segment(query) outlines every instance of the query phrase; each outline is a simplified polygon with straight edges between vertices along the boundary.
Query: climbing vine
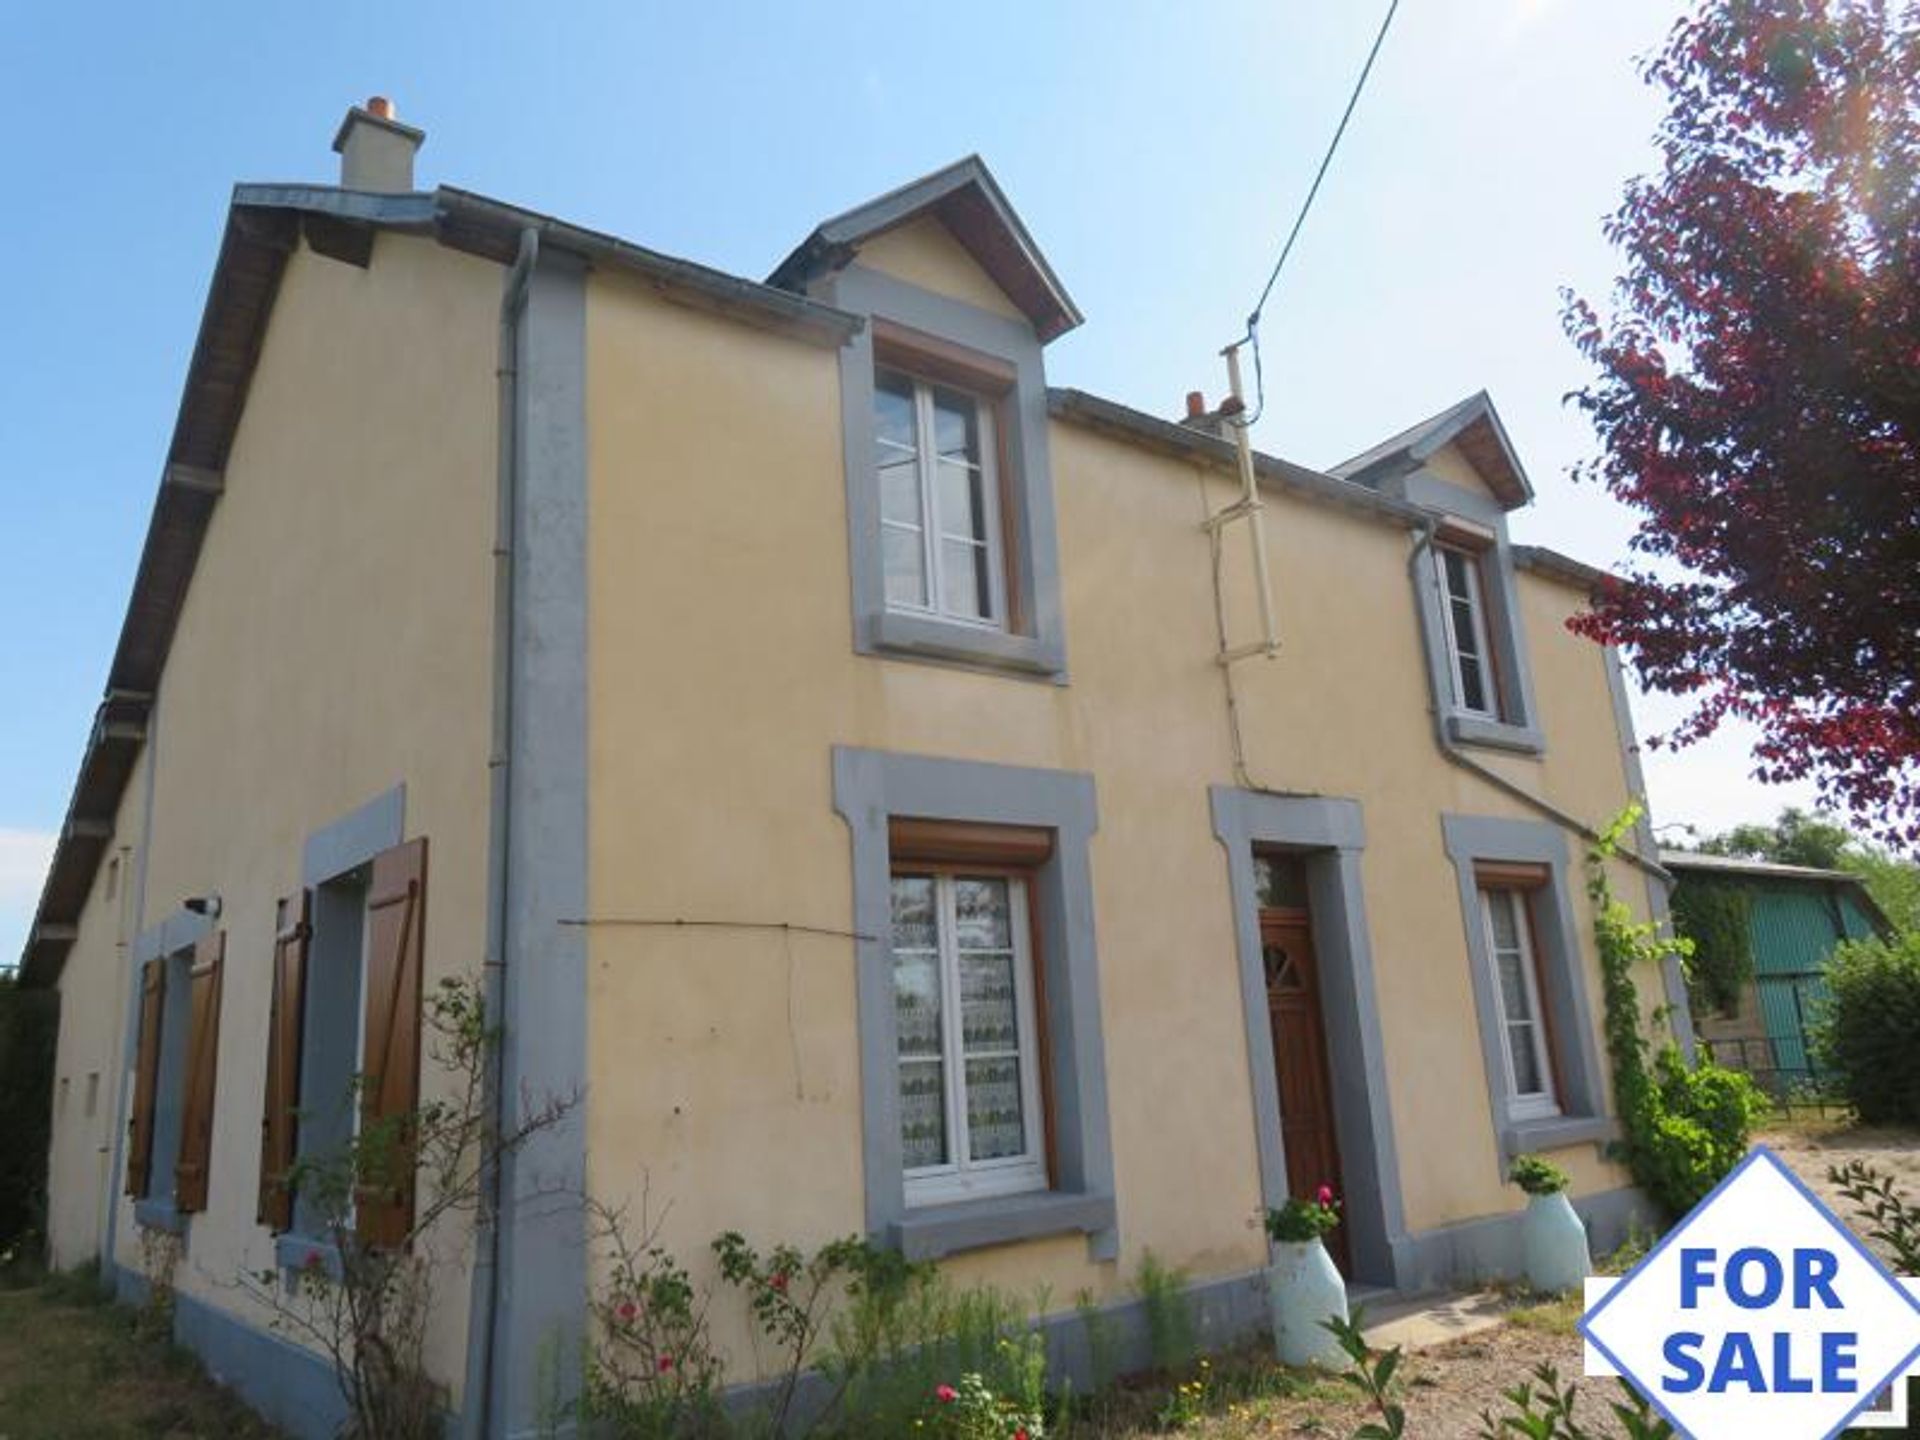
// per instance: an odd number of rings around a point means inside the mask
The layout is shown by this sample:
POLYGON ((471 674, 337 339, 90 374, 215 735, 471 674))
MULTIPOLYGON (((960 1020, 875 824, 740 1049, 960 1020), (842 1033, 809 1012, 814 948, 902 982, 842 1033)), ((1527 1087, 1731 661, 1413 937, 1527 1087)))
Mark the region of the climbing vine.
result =
POLYGON ((1689 877, 1676 884, 1671 899, 1675 930, 1692 943, 1691 961, 1687 968, 1690 992, 1702 1008, 1731 1015, 1738 1009, 1745 988, 1753 974, 1751 935, 1751 897, 1739 887, 1689 877))
POLYGON ((1615 1099, 1624 1134, 1616 1149, 1638 1185, 1671 1220, 1691 1210, 1744 1156, 1754 1124, 1769 1108, 1765 1097, 1746 1075, 1701 1059, 1690 1066, 1669 1034, 1656 1048, 1643 1026, 1635 975, 1644 967, 1658 968, 1669 955, 1689 958, 1693 947, 1686 938, 1662 933, 1657 923, 1638 921, 1612 890, 1606 864, 1639 820, 1640 808, 1634 804, 1605 829, 1588 852, 1586 870, 1602 973, 1606 1037, 1613 1070, 1615 1099))

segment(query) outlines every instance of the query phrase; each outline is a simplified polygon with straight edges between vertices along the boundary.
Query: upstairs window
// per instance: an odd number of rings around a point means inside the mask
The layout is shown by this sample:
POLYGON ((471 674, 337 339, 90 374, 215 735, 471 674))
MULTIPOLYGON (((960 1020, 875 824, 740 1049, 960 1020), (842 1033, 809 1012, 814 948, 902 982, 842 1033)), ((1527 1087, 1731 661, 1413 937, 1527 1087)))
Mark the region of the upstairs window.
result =
POLYGON ((1035 992, 1026 882, 1019 874, 939 871, 914 867, 893 874, 891 942, 896 1016, 900 1127, 907 1204, 911 1207, 1047 1188, 1035 992))
POLYGON ((1443 601, 1442 614, 1455 708, 1463 712, 1489 719, 1500 719, 1497 686, 1494 672, 1480 556, 1473 551, 1450 545, 1435 545, 1434 554, 1443 601))
POLYGON ((1007 609, 993 404, 970 392, 884 367, 877 369, 874 384, 874 448, 879 481, 885 599, 889 610, 1005 629, 1007 609))
POLYGON ((1537 1118, 1561 1113, 1554 1078, 1550 1035, 1541 1000, 1539 973, 1527 891, 1505 886, 1486 886, 1479 890, 1487 951, 1500 1004, 1504 1063, 1509 1084, 1510 1114, 1515 1118, 1537 1118))

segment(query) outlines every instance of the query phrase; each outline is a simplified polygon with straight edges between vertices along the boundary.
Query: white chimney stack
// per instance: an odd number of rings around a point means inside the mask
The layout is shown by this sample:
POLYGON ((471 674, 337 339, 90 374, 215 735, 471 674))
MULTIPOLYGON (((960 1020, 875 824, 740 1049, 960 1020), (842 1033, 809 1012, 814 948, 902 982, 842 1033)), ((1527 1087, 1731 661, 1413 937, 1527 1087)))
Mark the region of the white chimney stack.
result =
POLYGON ((387 193, 408 193, 414 190, 413 169, 415 153, 426 138, 424 131, 397 121, 392 102, 384 96, 371 97, 364 106, 352 106, 337 131, 332 148, 341 155, 341 186, 346 189, 387 193))

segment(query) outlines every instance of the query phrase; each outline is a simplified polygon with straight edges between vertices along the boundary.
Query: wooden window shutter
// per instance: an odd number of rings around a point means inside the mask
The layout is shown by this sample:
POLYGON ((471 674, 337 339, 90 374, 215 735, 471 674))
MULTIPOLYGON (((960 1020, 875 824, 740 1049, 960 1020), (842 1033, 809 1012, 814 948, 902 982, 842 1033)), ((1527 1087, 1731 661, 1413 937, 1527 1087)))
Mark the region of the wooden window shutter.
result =
POLYGON ((165 984, 164 960, 154 959, 143 963, 135 1062, 135 1073, 132 1112, 129 1118, 129 1137, 125 1187, 126 1193, 137 1198, 147 1195, 152 1148, 165 984))
POLYGON ((204 937, 196 944, 189 985, 190 1016, 180 1149, 175 1171, 175 1205, 180 1212, 196 1212, 206 1209, 215 1103, 225 932, 220 930, 204 937))
POLYGON ((278 1234, 292 1226, 293 1193, 290 1176, 297 1154, 299 1087, 304 1022, 306 966, 311 925, 311 892, 304 890, 279 902, 279 923, 275 940, 262 1129, 262 1144, 257 1219, 278 1234))
POLYGON ((355 1194, 358 1235, 366 1245, 394 1247, 405 1243, 414 1224, 415 1159, 412 1126, 418 1103, 421 1041, 423 940, 427 846, 422 837, 375 856, 368 897, 361 1128, 362 1143, 377 1135, 379 1143, 366 1145, 355 1194))

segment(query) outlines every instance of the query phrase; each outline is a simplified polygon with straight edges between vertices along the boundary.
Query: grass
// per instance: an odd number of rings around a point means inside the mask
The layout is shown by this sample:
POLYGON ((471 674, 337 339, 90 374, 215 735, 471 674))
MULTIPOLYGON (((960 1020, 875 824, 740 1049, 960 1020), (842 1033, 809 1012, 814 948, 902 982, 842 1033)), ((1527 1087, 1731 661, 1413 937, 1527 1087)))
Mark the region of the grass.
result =
MULTIPOLYGON (((1518 1287, 1511 1292, 1517 1303, 1504 1317, 1507 1324, 1538 1334, 1564 1337, 1576 1335, 1578 1321, 1585 1309, 1583 1293, 1577 1289, 1561 1296, 1542 1296, 1518 1287)), ((1594 1274, 1610 1276, 1623 1276, 1647 1254, 1658 1237, 1637 1227, 1626 1242, 1613 1252, 1594 1261, 1594 1274)))
POLYGON ((1269 1345, 1257 1341, 1201 1360, 1182 1372, 1159 1371, 1125 1379, 1095 1396, 1082 1398, 1072 1413, 1048 1433, 1062 1440, 1133 1440, 1150 1435, 1181 1433, 1210 1440, 1232 1440, 1296 1430, 1346 1435, 1363 1410, 1355 1392, 1328 1372, 1283 1369, 1274 1362, 1269 1345))
POLYGON ((142 1335, 136 1312, 106 1303, 95 1282, 85 1276, 51 1276, 32 1284, 0 1288, 0 1435, 9 1440, 183 1440, 213 1436, 223 1440, 272 1440, 280 1434, 208 1379, 190 1353, 142 1335))

